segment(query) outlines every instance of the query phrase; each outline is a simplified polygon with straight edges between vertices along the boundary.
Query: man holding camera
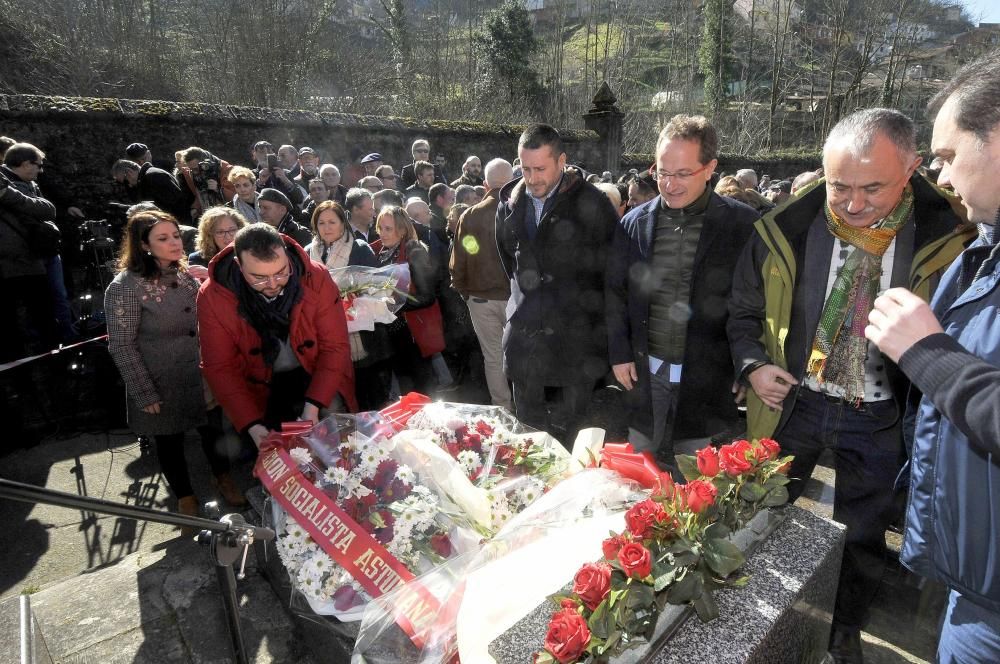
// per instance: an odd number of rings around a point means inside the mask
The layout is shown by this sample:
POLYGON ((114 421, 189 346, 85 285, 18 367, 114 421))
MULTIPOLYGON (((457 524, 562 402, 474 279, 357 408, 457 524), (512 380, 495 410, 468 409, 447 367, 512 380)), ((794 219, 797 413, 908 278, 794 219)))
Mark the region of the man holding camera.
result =
POLYGON ((192 219, 196 221, 207 208, 224 204, 235 196, 235 189, 233 184, 229 182, 227 177, 232 167, 229 163, 216 157, 206 150, 198 147, 190 147, 181 154, 181 160, 186 166, 179 170, 185 184, 194 197, 192 205, 192 219))
POLYGON ((136 162, 121 158, 112 166, 112 176, 115 181, 137 191, 139 201, 151 201, 161 210, 169 212, 182 224, 190 224, 190 196, 186 195, 172 174, 156 167, 147 161, 140 165, 136 162))
MULTIPOLYGON (((294 174, 283 167, 278 155, 273 153, 271 144, 265 141, 261 141, 254 145, 254 157, 259 167, 255 170, 257 177, 257 190, 270 189, 275 189, 283 193, 299 210, 305 202, 307 192, 293 182, 294 174)), ((296 169, 300 168, 296 161, 296 169)))
POLYGON ((298 163, 300 168, 300 172, 292 181, 308 193, 309 185, 310 181, 320 177, 319 172, 320 158, 313 148, 307 146, 301 148, 298 152, 298 163))

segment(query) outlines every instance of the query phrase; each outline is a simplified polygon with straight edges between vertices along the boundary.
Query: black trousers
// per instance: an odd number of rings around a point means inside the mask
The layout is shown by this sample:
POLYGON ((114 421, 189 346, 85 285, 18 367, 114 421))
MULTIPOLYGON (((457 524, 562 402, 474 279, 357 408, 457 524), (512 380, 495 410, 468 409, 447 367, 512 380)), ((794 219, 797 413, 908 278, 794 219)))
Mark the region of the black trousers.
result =
POLYGON ((594 381, 560 386, 549 386, 539 383, 523 381, 513 381, 513 397, 516 416, 521 422, 538 430, 547 432, 559 440, 567 449, 571 449, 589 409, 595 386, 594 381))
POLYGON ((870 605, 879 587, 885 568, 886 555, 885 532, 893 519, 895 503, 894 484, 904 460, 900 420, 895 402, 890 400, 864 404, 858 408, 801 387, 791 417, 776 437, 783 454, 795 455, 788 476, 795 479, 788 486, 791 502, 799 497, 822 452, 829 447, 834 451, 836 473, 833 518, 846 526, 846 539, 833 621, 835 626, 847 629, 863 628, 868 622, 870 605))
POLYGON ((42 352, 54 348, 58 342, 53 302, 48 277, 43 274, 35 276, 12 277, 0 279, 0 311, 10 318, 0 326, 0 362, 6 362, 21 358, 33 352, 42 352), (23 322, 19 314, 22 307, 24 311, 23 322))
POLYGON ((434 372, 429 359, 423 357, 404 319, 401 317, 389 325, 389 337, 393 352, 391 363, 392 370, 400 381, 400 390, 403 395, 412 390, 428 395, 435 384, 434 372))
MULTIPOLYGON (((185 432, 154 436, 157 454, 161 470, 170 488, 177 498, 194 495, 184 449, 185 432)), ((218 476, 229 471, 232 459, 238 451, 229 449, 221 425, 221 406, 208 412, 208 423, 197 428, 202 446, 214 476, 218 476)))

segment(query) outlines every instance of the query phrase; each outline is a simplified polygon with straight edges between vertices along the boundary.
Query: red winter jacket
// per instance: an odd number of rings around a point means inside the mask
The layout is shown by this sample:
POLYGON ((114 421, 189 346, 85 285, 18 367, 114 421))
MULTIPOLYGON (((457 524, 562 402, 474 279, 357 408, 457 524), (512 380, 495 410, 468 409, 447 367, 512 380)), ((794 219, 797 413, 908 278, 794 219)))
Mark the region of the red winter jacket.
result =
MULTIPOLYGON (((264 362, 258 333, 237 312, 237 294, 215 276, 229 272, 234 258, 231 244, 213 258, 209 266, 210 279, 201 286, 197 301, 201 351, 201 368, 214 396, 238 431, 243 431, 264 417, 272 371, 264 362)), ((348 339, 345 314, 338 289, 327 270, 311 260, 301 247, 289 237, 282 235, 288 252, 294 252, 305 269, 301 279, 302 297, 292 310, 289 342, 303 368, 312 378, 304 397, 312 403, 328 405, 339 392, 352 411, 357 410, 354 387, 354 375, 348 339)))

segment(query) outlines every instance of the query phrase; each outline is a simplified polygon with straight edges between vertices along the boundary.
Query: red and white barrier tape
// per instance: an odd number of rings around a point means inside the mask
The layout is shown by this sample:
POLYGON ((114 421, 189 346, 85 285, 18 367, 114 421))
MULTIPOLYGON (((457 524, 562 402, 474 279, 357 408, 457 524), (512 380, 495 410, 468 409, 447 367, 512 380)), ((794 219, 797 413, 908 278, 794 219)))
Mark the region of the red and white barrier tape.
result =
POLYGON ((0 372, 2 372, 50 355, 56 355, 62 352, 87 344, 98 341, 106 340, 109 336, 103 335, 98 337, 93 338, 66 346, 60 346, 60 347, 44 353, 19 359, 8 363, 0 364, 0 372))

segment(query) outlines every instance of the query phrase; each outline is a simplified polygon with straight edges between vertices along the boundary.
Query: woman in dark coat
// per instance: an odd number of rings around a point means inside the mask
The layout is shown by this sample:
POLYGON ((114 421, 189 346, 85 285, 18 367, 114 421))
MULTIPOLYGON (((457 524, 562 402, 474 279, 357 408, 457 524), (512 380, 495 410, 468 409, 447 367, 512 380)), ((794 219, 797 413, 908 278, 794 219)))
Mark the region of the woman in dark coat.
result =
MULTIPOLYGON (((304 248, 310 258, 331 270, 352 266, 378 267, 378 262, 370 246, 363 240, 355 238, 347 220, 347 213, 340 203, 329 200, 317 203, 311 217, 311 224, 314 240, 304 248)), ((389 362, 392 353, 387 326, 377 323, 374 331, 351 332, 348 336, 351 346, 351 356, 355 371, 355 390, 359 409, 363 411, 377 410, 385 406, 389 400, 391 380, 391 368, 389 362)))
POLYGON ((198 265, 206 267, 215 255, 234 240, 236 232, 249 223, 244 215, 232 208, 224 206, 216 206, 205 211, 199 220, 196 250, 188 256, 188 265, 198 265))
MULTIPOLYGON (((402 208, 390 205, 382 208, 378 214, 376 226, 379 237, 372 245, 381 265, 407 263, 410 271, 410 296, 404 307, 397 312, 398 318, 389 326, 390 338, 394 353, 392 368, 401 381, 405 378, 411 381, 413 390, 427 394, 432 387, 434 373, 430 363, 431 356, 444 350, 445 345, 441 312, 435 294, 437 279, 436 269, 426 245, 419 241, 412 221, 402 208)), ((400 389, 404 394, 409 386, 400 385, 400 389)))
POLYGON ((105 300, 110 353, 126 385, 128 424, 135 433, 153 437, 162 471, 177 500, 180 513, 196 515, 198 503, 192 488, 184 454, 184 432, 198 427, 206 454, 226 499, 234 505, 246 504, 228 476, 229 461, 215 450, 217 430, 206 426, 206 396, 199 367, 196 298, 200 283, 188 273, 178 223, 171 215, 156 210, 135 215, 128 221, 119 261, 120 271, 106 291, 105 300))

